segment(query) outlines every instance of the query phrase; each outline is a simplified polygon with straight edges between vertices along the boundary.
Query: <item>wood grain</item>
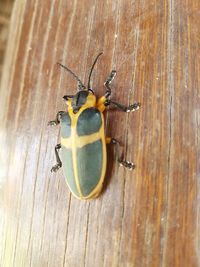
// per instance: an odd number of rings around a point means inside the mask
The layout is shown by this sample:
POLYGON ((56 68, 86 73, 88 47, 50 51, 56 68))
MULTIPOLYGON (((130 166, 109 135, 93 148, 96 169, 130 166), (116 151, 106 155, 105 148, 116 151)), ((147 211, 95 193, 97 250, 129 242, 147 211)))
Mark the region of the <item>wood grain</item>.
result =
POLYGON ((4 60, 4 56, 6 48, 7 40, 8 36, 9 26, 10 17, 12 12, 13 0, 0 0, 0 79, 1 81, 2 68, 4 60))
POLYGON ((199 128, 200 124, 200 18, 199 14, 200 4, 199 0, 145 0, 111 1, 85 0, 81 1, 49 0, 44 1, 34 0, 16 0, 11 20, 9 40, 1 83, 0 100, 0 159, 1 163, 0 178, 1 207, 0 226, 0 265, 4 267, 51 266, 68 266, 72 267, 91 266, 130 266, 143 267, 170 266, 193 267, 200 266, 199 251, 200 245, 199 192, 200 166, 199 162, 200 150, 199 128), (88 72, 94 58, 101 51, 105 52, 95 69, 92 83, 97 95, 101 96, 105 90, 103 83, 112 69, 117 69, 117 76, 113 84, 113 99, 125 104, 137 101, 142 102, 142 108, 135 113, 127 114, 114 110, 106 112, 106 127, 107 135, 119 139, 124 145, 124 151, 126 158, 134 161, 137 167, 132 173, 118 166, 112 148, 108 149, 109 162, 104 191, 99 198, 91 201, 80 201, 71 196, 67 188, 61 170, 56 174, 50 173, 51 166, 55 163, 54 148, 59 139, 59 128, 47 128, 47 122, 54 117, 57 111, 66 109, 61 97, 65 94, 73 94, 76 89, 76 83, 72 77, 57 67, 56 62, 60 61, 78 73, 83 80, 87 80, 88 72))

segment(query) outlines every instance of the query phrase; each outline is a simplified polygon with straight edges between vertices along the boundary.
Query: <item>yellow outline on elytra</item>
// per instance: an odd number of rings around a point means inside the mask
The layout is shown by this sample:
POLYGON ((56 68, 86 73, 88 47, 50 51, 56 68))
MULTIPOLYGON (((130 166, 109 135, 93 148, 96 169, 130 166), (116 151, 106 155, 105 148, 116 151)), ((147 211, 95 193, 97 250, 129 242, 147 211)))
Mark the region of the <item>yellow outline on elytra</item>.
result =
POLYGON ((97 197, 100 193, 102 189, 103 183, 105 177, 107 160, 106 147, 106 143, 110 141, 110 137, 109 140, 105 137, 104 126, 104 117, 102 112, 105 110, 105 96, 101 97, 96 103, 96 98, 91 92, 87 98, 87 102, 81 107, 77 113, 73 113, 73 109, 71 103, 71 99, 66 101, 68 108, 68 113, 71 119, 71 136, 68 138, 61 138, 61 144, 67 148, 71 148, 72 152, 72 160, 74 173, 74 177, 78 193, 79 193, 80 197, 76 195, 72 190, 70 190, 75 197, 79 199, 88 199, 97 197), (95 141, 100 140, 102 141, 102 162, 101 175, 98 183, 91 193, 84 197, 81 190, 78 174, 77 162, 76 151, 77 148, 80 148, 87 144, 95 142, 95 141), (76 132, 77 123, 79 115, 86 109, 93 107, 100 111, 102 123, 101 127, 98 132, 88 135, 82 136, 78 136, 76 132))
POLYGON ((100 130, 97 132, 93 134, 85 136, 78 136, 76 132, 76 128, 79 115, 87 108, 89 108, 87 106, 83 106, 75 115, 70 109, 69 111, 69 115, 71 119, 71 136, 68 138, 61 138, 61 143, 64 147, 69 148, 71 148, 72 152, 72 161, 74 173, 74 177, 78 192, 80 196, 75 195, 72 191, 71 189, 71 191, 75 197, 81 199, 85 199, 94 198, 98 196, 101 191, 102 188, 105 175, 106 167, 106 146, 105 142, 104 123, 104 118, 102 113, 100 113, 101 115, 102 124, 100 130), (102 141, 103 154, 102 152, 102 161, 101 176, 97 185, 93 190, 88 196, 84 197, 82 192, 81 189, 78 175, 77 160, 76 153, 76 149, 88 144, 98 140, 102 141))

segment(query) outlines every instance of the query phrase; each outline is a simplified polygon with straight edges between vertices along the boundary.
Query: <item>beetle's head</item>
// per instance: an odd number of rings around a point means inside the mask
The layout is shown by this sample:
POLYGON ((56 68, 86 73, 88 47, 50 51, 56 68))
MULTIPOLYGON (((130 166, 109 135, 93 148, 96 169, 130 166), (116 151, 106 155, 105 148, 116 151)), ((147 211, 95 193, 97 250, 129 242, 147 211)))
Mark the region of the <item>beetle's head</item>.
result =
POLYGON ((94 107, 96 103, 96 98, 92 91, 84 90, 80 90, 82 91, 78 91, 76 95, 72 96, 64 96, 63 99, 66 100, 66 104, 68 105, 68 109, 74 110, 73 111, 73 113, 77 113, 83 106, 87 107, 85 108, 94 107))
POLYGON ((66 95, 63 97, 67 104, 69 109, 73 110, 74 113, 77 113, 79 111, 82 106, 89 107, 94 107, 96 103, 96 98, 90 85, 90 81, 93 70, 96 63, 100 55, 102 55, 102 53, 99 53, 96 58, 92 66, 90 71, 88 81, 88 85, 86 89, 86 87, 82 82, 78 76, 71 70, 67 67, 58 62, 58 66, 59 65, 65 69, 77 80, 78 84, 78 92, 75 94, 77 95, 66 95))

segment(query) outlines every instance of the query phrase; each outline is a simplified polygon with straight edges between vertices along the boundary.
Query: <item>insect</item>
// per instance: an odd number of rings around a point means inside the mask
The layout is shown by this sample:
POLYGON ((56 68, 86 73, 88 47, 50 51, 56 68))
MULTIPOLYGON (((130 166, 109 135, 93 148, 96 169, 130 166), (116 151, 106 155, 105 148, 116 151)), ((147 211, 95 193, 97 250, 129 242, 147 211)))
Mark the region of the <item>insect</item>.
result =
POLYGON ((68 107, 68 112, 64 111, 59 111, 56 116, 55 120, 49 122, 48 125, 56 125, 61 124, 61 142, 55 146, 55 154, 57 163, 50 171, 55 172, 63 166, 64 173, 68 187, 74 196, 80 199, 89 199, 97 197, 102 190, 106 169, 107 162, 106 145, 109 144, 115 144, 118 155, 118 162, 123 166, 131 170, 135 167, 133 163, 123 159, 119 152, 120 144, 118 140, 110 137, 106 137, 104 129, 104 121, 103 112, 109 105, 113 105, 117 108, 125 112, 130 112, 139 109, 140 105, 139 103, 135 103, 127 107, 111 99, 111 89, 110 85, 116 75, 116 71, 112 70, 105 83, 104 83, 106 90, 104 95, 98 99, 96 97, 91 87, 90 82, 94 67, 102 52, 95 59, 90 71, 88 81, 87 88, 75 73, 67 67, 59 63, 57 64, 67 71, 77 80, 78 84, 77 93, 74 95, 65 95, 63 98, 68 107), (60 160, 59 151, 61 148, 61 158, 60 160))

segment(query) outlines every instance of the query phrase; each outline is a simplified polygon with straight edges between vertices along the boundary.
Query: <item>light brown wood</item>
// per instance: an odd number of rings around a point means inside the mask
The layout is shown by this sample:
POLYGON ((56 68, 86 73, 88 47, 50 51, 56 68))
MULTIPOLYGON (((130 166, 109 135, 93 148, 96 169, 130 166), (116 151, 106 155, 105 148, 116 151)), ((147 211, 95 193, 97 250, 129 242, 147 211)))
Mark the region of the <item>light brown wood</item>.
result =
POLYGON ((143 267, 170 266, 193 267, 199 266, 200 229, 199 212, 199 180, 200 166, 199 162, 200 150, 199 130, 200 122, 200 18, 199 14, 200 4, 199 0, 107 1, 61 1, 16 0, 12 16, 9 39, 0 92, 0 157, 1 165, 0 176, 1 209, 0 224, 1 244, 0 255, 0 265, 4 267, 50 266, 91 267, 114 266, 143 267), (49 171, 55 162, 54 147, 59 141, 59 127, 47 128, 47 122, 55 117, 56 111, 66 109, 61 96, 75 93, 76 83, 70 75, 58 68, 55 62, 59 61, 73 69, 83 80, 87 80, 89 69, 95 57, 101 50, 105 53, 96 66, 92 81, 96 93, 100 97, 105 91, 103 84, 112 68, 117 70, 117 75, 113 85, 113 99, 125 104, 139 101, 143 105, 138 112, 127 114, 115 110, 106 112, 107 135, 119 139, 124 145, 125 156, 136 164, 136 169, 131 172, 119 167, 112 148, 108 149, 108 168, 104 190, 99 198, 89 201, 80 201, 71 196, 65 183, 62 171, 55 174, 49 171))
POLYGON ((6 46, 8 36, 9 26, 10 17, 12 12, 13 0, 1 0, 0 3, 0 79, 1 81, 2 68, 6 46))

